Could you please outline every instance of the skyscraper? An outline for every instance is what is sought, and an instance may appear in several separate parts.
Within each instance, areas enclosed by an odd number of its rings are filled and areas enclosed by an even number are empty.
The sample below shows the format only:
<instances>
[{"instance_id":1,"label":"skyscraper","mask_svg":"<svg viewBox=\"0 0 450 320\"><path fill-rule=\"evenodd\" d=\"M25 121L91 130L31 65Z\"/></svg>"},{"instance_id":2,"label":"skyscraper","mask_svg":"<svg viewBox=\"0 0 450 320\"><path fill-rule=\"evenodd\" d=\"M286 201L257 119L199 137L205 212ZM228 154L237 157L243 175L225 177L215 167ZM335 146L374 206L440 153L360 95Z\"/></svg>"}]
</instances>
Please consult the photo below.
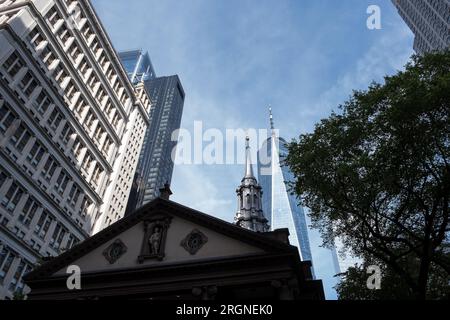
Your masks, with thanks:
<instances>
[{"instance_id":1,"label":"skyscraper","mask_svg":"<svg viewBox=\"0 0 450 320\"><path fill-rule=\"evenodd\" d=\"M0 299L9 298L25 289L21 278L43 257L57 255L123 216L140 149L148 123L149 100L144 87L133 87L89 1L34 0L30 1L0 1Z\"/></svg>"},{"instance_id":2,"label":"skyscraper","mask_svg":"<svg viewBox=\"0 0 450 320\"><path fill-rule=\"evenodd\" d=\"M287 144L285 140L277 135L273 125L272 115L270 112L271 132L271 136L263 144L261 148L258 152L258 165L259 163L258 179L262 187L264 194L262 198L262 208L269 222L271 230L282 228L288 228L290 233L289 239L291 244L298 247L302 260L307 260L312 261L312 258L308 234L308 230L304 210L298 203L296 196L291 194L289 190L288 182L293 181L294 177L288 167L283 165L283 160L287 154Z\"/></svg>"},{"instance_id":3,"label":"skyscraper","mask_svg":"<svg viewBox=\"0 0 450 320\"><path fill-rule=\"evenodd\" d=\"M397 8L400 15L415 35L414 44L414 49L419 55L434 50L441 50L450 47L450 0L391 0Z\"/></svg>"},{"instance_id":4,"label":"skyscraper","mask_svg":"<svg viewBox=\"0 0 450 320\"><path fill-rule=\"evenodd\" d=\"M185 94L178 76L156 77L149 55L141 50L132 50L119 53L122 62L132 82L142 81L152 101L152 106L149 112L150 124L144 138L143 148L140 153L138 167L135 173L127 207L127 214L154 199L159 195L159 189L166 183L170 184L173 170L172 150L176 147L176 137L172 137L172 133L180 127Z\"/></svg>"},{"instance_id":5,"label":"skyscraper","mask_svg":"<svg viewBox=\"0 0 450 320\"><path fill-rule=\"evenodd\" d=\"M124 67L127 72L128 76L132 83L135 83L152 79L154 79L156 76L151 60L147 52L143 52L140 48L139 50L133 50L120 52L119 56Z\"/></svg>"},{"instance_id":6,"label":"skyscraper","mask_svg":"<svg viewBox=\"0 0 450 320\"><path fill-rule=\"evenodd\" d=\"M143 178L144 186L139 190L135 209L143 205L156 198L159 194L159 189L166 183L171 183L174 164L172 157L172 152L176 145L178 136L173 136L174 131L180 128L185 96L184 91L179 78L176 74L172 76L158 77L146 81L145 85L152 100L152 107L149 114L150 124L144 138L144 146L140 153L138 170L143 173Z\"/></svg>"}]
</instances>

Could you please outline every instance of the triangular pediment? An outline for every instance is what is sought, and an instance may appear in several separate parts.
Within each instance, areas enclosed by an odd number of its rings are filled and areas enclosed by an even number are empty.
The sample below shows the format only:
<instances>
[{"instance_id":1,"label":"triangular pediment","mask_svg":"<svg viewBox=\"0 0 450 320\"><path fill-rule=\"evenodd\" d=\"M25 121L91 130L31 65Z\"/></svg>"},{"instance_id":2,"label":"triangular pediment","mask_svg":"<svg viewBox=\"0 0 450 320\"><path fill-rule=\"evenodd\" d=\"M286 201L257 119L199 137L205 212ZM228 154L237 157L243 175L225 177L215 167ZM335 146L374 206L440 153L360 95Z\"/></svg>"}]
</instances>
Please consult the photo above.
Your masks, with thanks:
<instances>
[{"instance_id":1,"label":"triangular pediment","mask_svg":"<svg viewBox=\"0 0 450 320\"><path fill-rule=\"evenodd\" d=\"M171 201L157 199L130 215L117 222L58 257L48 262L28 275L27 278L61 276L66 274L68 266L77 265L84 274L142 268L148 268L201 262L214 260L256 255L262 255L273 252L285 252L296 250L296 248L262 234L246 230L224 221L180 205Z\"/></svg>"}]
</instances>

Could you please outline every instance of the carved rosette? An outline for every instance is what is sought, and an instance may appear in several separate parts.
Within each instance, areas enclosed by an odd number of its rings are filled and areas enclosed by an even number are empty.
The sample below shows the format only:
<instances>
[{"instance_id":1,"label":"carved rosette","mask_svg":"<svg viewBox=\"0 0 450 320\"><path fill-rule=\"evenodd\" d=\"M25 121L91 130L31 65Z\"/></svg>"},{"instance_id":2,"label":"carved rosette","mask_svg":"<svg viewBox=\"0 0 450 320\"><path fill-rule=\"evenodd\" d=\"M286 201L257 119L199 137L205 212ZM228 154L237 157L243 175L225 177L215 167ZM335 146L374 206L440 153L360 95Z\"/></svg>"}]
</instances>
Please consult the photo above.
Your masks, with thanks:
<instances>
[{"instance_id":1,"label":"carved rosette","mask_svg":"<svg viewBox=\"0 0 450 320\"><path fill-rule=\"evenodd\" d=\"M103 251L103 254L107 261L111 264L115 263L127 250L127 248L123 242L119 239L117 239Z\"/></svg>"},{"instance_id":2,"label":"carved rosette","mask_svg":"<svg viewBox=\"0 0 450 320\"><path fill-rule=\"evenodd\" d=\"M196 229L195 229L189 233L181 242L180 245L187 251L192 255L196 254L200 249L208 240L208 238L200 231Z\"/></svg>"}]
</instances>

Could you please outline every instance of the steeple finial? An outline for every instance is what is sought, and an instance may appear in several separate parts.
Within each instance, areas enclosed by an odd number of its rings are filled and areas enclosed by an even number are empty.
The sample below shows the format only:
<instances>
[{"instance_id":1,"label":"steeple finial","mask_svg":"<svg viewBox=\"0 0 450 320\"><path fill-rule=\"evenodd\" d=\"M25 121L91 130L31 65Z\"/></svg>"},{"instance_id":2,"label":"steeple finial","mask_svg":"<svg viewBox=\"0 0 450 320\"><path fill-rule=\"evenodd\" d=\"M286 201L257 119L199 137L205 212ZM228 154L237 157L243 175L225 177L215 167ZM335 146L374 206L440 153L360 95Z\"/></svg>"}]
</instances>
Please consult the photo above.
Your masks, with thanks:
<instances>
[{"instance_id":1,"label":"steeple finial","mask_svg":"<svg viewBox=\"0 0 450 320\"><path fill-rule=\"evenodd\" d=\"M251 152L249 142L249 137L247 134L246 139L246 151L245 149L246 155L245 153L246 159L245 158L246 164L246 169L244 179L247 178L254 178L253 167L252 168L251 156Z\"/></svg>"}]
</instances>

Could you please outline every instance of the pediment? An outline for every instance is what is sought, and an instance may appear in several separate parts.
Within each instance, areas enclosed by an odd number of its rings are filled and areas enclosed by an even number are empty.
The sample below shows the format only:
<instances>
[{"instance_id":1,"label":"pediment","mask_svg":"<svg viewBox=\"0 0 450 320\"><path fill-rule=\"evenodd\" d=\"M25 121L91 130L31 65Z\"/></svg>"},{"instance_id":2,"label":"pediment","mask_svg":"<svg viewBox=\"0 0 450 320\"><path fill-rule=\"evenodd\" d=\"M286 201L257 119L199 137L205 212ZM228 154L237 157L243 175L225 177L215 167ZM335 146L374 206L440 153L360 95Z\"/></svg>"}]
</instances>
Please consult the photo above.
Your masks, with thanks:
<instances>
[{"instance_id":1,"label":"pediment","mask_svg":"<svg viewBox=\"0 0 450 320\"><path fill-rule=\"evenodd\" d=\"M38 268L27 276L28 280L38 277L61 276L66 274L68 266L75 265L79 267L82 273L92 273L165 266L202 261L207 261L253 255L261 255L272 252L290 251L296 248L258 233L246 230L229 223L170 201L157 199L130 215L117 222L58 257Z\"/></svg>"},{"instance_id":2,"label":"pediment","mask_svg":"<svg viewBox=\"0 0 450 320\"><path fill-rule=\"evenodd\" d=\"M221 258L244 255L263 253L262 249L226 236L215 231L178 217L171 217L170 222L167 228L165 238L158 241L151 241L146 233L150 233L150 237L155 234L146 229L146 221L142 221L122 232L103 244L74 261L72 264L79 266L82 273L131 268L188 262L195 260ZM117 259L111 260L105 257L105 252L114 247L117 243L117 253L122 246L124 252ZM151 248L154 243L159 251L152 255ZM65 274L67 268L63 268L55 274Z\"/></svg>"}]
</instances>

